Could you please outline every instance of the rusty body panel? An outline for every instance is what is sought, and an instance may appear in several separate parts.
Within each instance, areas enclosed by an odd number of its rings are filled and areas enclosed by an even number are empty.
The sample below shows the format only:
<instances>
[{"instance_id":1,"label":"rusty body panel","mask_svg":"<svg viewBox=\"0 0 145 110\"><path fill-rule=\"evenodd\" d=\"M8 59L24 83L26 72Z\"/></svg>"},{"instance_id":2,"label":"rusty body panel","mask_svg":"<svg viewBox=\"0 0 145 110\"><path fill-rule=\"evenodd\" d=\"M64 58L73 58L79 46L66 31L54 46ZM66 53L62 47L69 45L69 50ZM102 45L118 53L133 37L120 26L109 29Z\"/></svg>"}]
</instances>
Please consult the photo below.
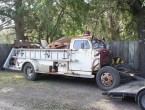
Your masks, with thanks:
<instances>
[{"instance_id":1,"label":"rusty body panel","mask_svg":"<svg viewBox=\"0 0 145 110\"><path fill-rule=\"evenodd\" d=\"M62 48L60 49L64 48L68 48L66 47L70 44L71 38L62 38L49 44L48 47L53 49L57 48L55 49L59 48L57 49Z\"/></svg>"},{"instance_id":2,"label":"rusty body panel","mask_svg":"<svg viewBox=\"0 0 145 110\"><path fill-rule=\"evenodd\" d=\"M41 47L37 44L36 43L23 40L15 40L13 46L15 48L39 48Z\"/></svg>"}]
</instances>

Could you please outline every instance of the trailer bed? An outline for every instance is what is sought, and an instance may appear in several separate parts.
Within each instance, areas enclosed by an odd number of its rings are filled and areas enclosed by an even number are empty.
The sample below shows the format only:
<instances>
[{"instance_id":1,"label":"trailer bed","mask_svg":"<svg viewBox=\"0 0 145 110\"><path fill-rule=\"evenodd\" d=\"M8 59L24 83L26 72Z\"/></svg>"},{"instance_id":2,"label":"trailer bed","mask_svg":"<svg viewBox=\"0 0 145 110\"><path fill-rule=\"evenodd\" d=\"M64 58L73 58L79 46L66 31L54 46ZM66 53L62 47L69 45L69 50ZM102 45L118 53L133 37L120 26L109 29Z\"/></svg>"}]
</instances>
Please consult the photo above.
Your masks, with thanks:
<instances>
[{"instance_id":1,"label":"trailer bed","mask_svg":"<svg viewBox=\"0 0 145 110\"><path fill-rule=\"evenodd\" d=\"M130 97L135 97L137 93L138 93L141 88L145 86L145 81L133 81L131 82L126 84L111 90L103 93L103 95L107 95L112 97L115 98L121 98L129 96Z\"/></svg>"}]
</instances>

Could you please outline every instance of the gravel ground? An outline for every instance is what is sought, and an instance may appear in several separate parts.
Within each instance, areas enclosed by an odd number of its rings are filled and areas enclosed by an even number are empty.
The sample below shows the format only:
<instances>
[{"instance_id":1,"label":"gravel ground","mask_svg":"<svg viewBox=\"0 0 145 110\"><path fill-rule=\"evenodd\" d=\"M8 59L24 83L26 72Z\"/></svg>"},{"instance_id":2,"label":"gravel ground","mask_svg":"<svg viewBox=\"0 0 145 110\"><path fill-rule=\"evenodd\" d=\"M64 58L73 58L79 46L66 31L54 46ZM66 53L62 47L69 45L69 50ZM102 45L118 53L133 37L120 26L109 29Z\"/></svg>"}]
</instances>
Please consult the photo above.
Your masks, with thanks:
<instances>
[{"instance_id":1,"label":"gravel ground","mask_svg":"<svg viewBox=\"0 0 145 110\"><path fill-rule=\"evenodd\" d=\"M131 99L127 101L123 101L119 99L111 99L105 96L101 95L102 91L97 87L95 81L91 79L74 78L68 77L57 76L47 75L43 76L41 80L37 81L29 81L25 80L25 79L21 73L4 71L0 71L0 110L140 110L140 109L133 99Z\"/></svg>"}]
</instances>

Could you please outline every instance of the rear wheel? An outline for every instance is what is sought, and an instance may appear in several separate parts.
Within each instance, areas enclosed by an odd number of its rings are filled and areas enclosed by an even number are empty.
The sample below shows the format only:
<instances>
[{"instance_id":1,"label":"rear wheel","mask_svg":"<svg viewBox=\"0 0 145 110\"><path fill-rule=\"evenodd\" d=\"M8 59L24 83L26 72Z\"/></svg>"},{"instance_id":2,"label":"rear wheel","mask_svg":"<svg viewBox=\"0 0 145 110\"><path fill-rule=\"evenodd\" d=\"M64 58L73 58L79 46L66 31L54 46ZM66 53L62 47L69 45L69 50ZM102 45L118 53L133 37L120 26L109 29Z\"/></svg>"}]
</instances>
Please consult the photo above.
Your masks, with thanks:
<instances>
[{"instance_id":1,"label":"rear wheel","mask_svg":"<svg viewBox=\"0 0 145 110\"><path fill-rule=\"evenodd\" d=\"M145 110L145 90L141 92L140 92L137 99L138 105L142 108L140 109Z\"/></svg>"},{"instance_id":2,"label":"rear wheel","mask_svg":"<svg viewBox=\"0 0 145 110\"><path fill-rule=\"evenodd\" d=\"M35 72L33 65L30 63L26 63L23 69L23 72L26 79L29 80L33 81L38 79L39 75L39 74Z\"/></svg>"},{"instance_id":3,"label":"rear wheel","mask_svg":"<svg viewBox=\"0 0 145 110\"><path fill-rule=\"evenodd\" d=\"M108 66L101 68L98 72L96 76L96 81L99 87L103 90L108 90L112 89L117 86L119 85L120 81L120 77L118 72L115 68Z\"/></svg>"}]
</instances>

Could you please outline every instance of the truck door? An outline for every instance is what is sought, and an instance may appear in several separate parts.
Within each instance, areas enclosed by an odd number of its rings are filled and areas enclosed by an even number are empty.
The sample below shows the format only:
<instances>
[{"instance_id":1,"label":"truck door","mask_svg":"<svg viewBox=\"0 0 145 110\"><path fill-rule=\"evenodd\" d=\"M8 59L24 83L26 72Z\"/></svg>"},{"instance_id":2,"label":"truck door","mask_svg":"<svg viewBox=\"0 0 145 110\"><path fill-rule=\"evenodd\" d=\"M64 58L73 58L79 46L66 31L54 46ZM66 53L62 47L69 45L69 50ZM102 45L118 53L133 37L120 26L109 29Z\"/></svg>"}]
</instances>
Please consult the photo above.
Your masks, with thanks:
<instances>
[{"instance_id":1,"label":"truck door","mask_svg":"<svg viewBox=\"0 0 145 110\"><path fill-rule=\"evenodd\" d=\"M73 49L77 50L75 51L73 51L72 56L72 60L74 61L75 59L75 62L71 62L70 61L69 69L72 71L81 71L83 72L79 72L77 73L82 73L91 72L92 70L92 61L91 57L92 49L91 49L92 47L90 41L83 39L83 40L81 39L79 40L74 40L73 43Z\"/></svg>"}]
</instances>

